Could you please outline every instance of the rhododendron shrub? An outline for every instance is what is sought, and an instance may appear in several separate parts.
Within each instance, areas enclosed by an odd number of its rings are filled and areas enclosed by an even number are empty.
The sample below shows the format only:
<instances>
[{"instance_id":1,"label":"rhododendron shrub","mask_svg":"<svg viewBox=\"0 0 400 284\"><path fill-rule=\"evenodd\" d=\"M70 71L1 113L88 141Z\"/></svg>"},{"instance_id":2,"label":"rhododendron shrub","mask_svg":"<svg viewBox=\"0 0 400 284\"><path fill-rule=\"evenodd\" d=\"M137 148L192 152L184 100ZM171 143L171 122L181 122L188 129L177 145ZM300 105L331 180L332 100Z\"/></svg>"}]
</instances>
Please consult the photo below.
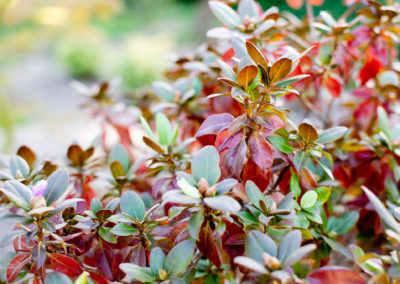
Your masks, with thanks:
<instances>
[{"instance_id":1,"label":"rhododendron shrub","mask_svg":"<svg viewBox=\"0 0 400 284\"><path fill-rule=\"evenodd\" d=\"M68 147L63 163L39 157L27 146L20 147L16 154L2 159L1 180L2 221L11 224L1 245L13 247L13 252L2 261L7 264L2 281L45 283L264 283L394 283L400 279L399 243L400 239L400 132L399 5L373 1L345 1L352 8L336 20L325 10L318 15L310 14L303 20L272 7L265 11L253 0L233 1L209 1L209 8L222 25L206 32L209 40L189 55L176 58L172 67L165 72L166 80L153 82L152 89L143 89L133 94L120 94L114 80L89 88L75 81L76 88L88 97L87 105L101 124L101 132L88 148L75 144ZM119 137L119 144L111 141L112 132ZM298 5L303 1L290 1Z\"/></svg>"}]
</instances>

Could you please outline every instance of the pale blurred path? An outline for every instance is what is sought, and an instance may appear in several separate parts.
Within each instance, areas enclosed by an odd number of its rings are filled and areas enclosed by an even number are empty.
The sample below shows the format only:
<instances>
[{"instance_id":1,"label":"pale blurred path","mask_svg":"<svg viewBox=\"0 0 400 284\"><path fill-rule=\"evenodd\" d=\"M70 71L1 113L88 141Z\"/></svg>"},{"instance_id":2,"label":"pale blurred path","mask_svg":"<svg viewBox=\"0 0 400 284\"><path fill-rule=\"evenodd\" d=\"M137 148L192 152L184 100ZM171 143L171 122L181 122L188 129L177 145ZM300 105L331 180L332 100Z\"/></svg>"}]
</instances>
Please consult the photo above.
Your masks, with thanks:
<instances>
[{"instance_id":1,"label":"pale blurred path","mask_svg":"<svg viewBox=\"0 0 400 284\"><path fill-rule=\"evenodd\" d=\"M52 57L42 53L34 53L22 57L13 67L7 70L7 77L8 93L5 94L12 106L16 106L19 111L23 113L23 121L16 124L14 133L13 150L16 150L19 146L23 144L27 145L40 154L59 156L64 155L68 145L77 141L87 145L96 134L97 130L94 122L90 120L88 112L79 106L85 101L84 97L78 95L75 89L70 86L70 80L68 76L62 68Z\"/></svg>"}]
</instances>

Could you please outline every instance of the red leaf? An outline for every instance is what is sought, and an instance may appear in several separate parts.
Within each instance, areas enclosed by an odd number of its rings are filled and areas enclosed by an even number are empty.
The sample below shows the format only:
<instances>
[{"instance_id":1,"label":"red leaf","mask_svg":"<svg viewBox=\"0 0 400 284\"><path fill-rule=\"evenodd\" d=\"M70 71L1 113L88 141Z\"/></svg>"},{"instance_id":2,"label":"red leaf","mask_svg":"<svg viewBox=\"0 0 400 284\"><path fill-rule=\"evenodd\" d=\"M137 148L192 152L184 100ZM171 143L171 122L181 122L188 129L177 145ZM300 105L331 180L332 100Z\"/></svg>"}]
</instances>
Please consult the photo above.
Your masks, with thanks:
<instances>
[{"instance_id":1,"label":"red leaf","mask_svg":"<svg viewBox=\"0 0 400 284\"><path fill-rule=\"evenodd\" d=\"M213 263L218 267L222 264L221 263L219 255L209 223L206 220L202 225L199 234L199 241L196 242L198 248L201 253Z\"/></svg>"},{"instance_id":2,"label":"red leaf","mask_svg":"<svg viewBox=\"0 0 400 284\"><path fill-rule=\"evenodd\" d=\"M270 145L266 140L265 138L255 133L250 136L248 143L249 143L250 152L250 156L264 174L270 171L274 158L273 150L272 149Z\"/></svg>"},{"instance_id":3,"label":"red leaf","mask_svg":"<svg viewBox=\"0 0 400 284\"><path fill-rule=\"evenodd\" d=\"M84 182L83 187L83 197L85 200L87 205L89 206L93 198L97 197L97 195L95 191L90 185L91 181L93 181L95 178L92 176L87 176Z\"/></svg>"},{"instance_id":4,"label":"red leaf","mask_svg":"<svg viewBox=\"0 0 400 284\"><path fill-rule=\"evenodd\" d=\"M245 161L247 149L247 145L245 141L245 139L242 139L240 143L235 146L227 151L223 158L223 165L226 169L228 173L228 174L238 177L236 178L240 178L240 177Z\"/></svg>"},{"instance_id":5,"label":"red leaf","mask_svg":"<svg viewBox=\"0 0 400 284\"><path fill-rule=\"evenodd\" d=\"M370 52L368 52L366 56L366 61L364 65L361 69L359 74L359 78L361 82L362 86L363 85L368 81L371 79L376 77L379 72L381 67L382 67L380 61Z\"/></svg>"},{"instance_id":6,"label":"red leaf","mask_svg":"<svg viewBox=\"0 0 400 284\"><path fill-rule=\"evenodd\" d=\"M213 134L215 135L223 129L228 127L230 122L232 122L234 118L231 114L225 113L221 113L223 114L215 114L210 116L202 123L195 136L197 137L209 134Z\"/></svg>"},{"instance_id":7,"label":"red leaf","mask_svg":"<svg viewBox=\"0 0 400 284\"><path fill-rule=\"evenodd\" d=\"M82 269L77 261L65 255L56 253L54 253L49 255L49 259L52 267L55 271L62 273L70 277L78 276L82 273Z\"/></svg>"},{"instance_id":8,"label":"red leaf","mask_svg":"<svg viewBox=\"0 0 400 284\"><path fill-rule=\"evenodd\" d=\"M220 141L223 139L219 134L216 140L216 147L220 152L226 149L229 149L239 144L242 139L244 135L243 131L242 133L241 131L233 134L227 130L228 132L222 131L224 132L221 136L223 135L225 139L224 141Z\"/></svg>"},{"instance_id":9,"label":"red leaf","mask_svg":"<svg viewBox=\"0 0 400 284\"><path fill-rule=\"evenodd\" d=\"M267 173L263 173L261 170L253 160L253 159L249 158L244 168L243 173L243 178L244 182L248 181L249 180L253 181L259 188L263 190L267 188L270 182L271 175L271 171L269 170L268 169Z\"/></svg>"},{"instance_id":10,"label":"red leaf","mask_svg":"<svg viewBox=\"0 0 400 284\"><path fill-rule=\"evenodd\" d=\"M234 49L232 48L228 49L222 56L222 60L225 62L229 62L233 59L232 58L235 54Z\"/></svg>"},{"instance_id":11,"label":"red leaf","mask_svg":"<svg viewBox=\"0 0 400 284\"><path fill-rule=\"evenodd\" d=\"M332 76L329 74L327 74L324 79L324 82L325 86L328 90L332 96L332 97L336 98L340 96L342 89L342 84L338 79L333 76Z\"/></svg>"},{"instance_id":12,"label":"red leaf","mask_svg":"<svg viewBox=\"0 0 400 284\"><path fill-rule=\"evenodd\" d=\"M225 252L229 254L232 260L237 256L241 256L244 252L245 234L241 226L233 222L229 222L228 220L223 220L226 225L226 229L224 233L221 237L222 247Z\"/></svg>"},{"instance_id":13,"label":"red leaf","mask_svg":"<svg viewBox=\"0 0 400 284\"><path fill-rule=\"evenodd\" d=\"M355 284L366 284L366 282L360 275L345 267L337 266L326 266L313 271L309 274L307 278L310 284L324 284L328 283L333 284L346 284L350 283Z\"/></svg>"},{"instance_id":14,"label":"red leaf","mask_svg":"<svg viewBox=\"0 0 400 284\"><path fill-rule=\"evenodd\" d=\"M15 281L17 278L21 270L31 259L30 255L29 253L25 253L16 256L11 260L7 268L6 275L7 273L7 281L11 283Z\"/></svg>"},{"instance_id":15,"label":"red leaf","mask_svg":"<svg viewBox=\"0 0 400 284\"><path fill-rule=\"evenodd\" d=\"M95 259L98 271L105 277L110 280L114 280L114 276L113 275L111 265L112 267L112 256L99 244L96 248L94 252Z\"/></svg>"},{"instance_id":16,"label":"red leaf","mask_svg":"<svg viewBox=\"0 0 400 284\"><path fill-rule=\"evenodd\" d=\"M90 276L90 278L91 278L97 282L99 284L107 284L108 282L108 280L107 279L92 272L89 272Z\"/></svg>"}]
</instances>

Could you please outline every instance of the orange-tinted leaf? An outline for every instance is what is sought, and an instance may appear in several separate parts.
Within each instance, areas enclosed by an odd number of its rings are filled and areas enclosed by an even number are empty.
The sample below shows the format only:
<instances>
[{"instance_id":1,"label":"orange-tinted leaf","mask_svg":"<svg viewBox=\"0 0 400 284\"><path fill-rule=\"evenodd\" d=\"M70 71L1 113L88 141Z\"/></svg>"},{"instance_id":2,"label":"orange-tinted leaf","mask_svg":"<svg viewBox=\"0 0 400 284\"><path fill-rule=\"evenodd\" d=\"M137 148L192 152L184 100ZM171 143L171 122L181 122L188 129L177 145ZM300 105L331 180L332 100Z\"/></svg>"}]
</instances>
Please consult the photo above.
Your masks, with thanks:
<instances>
[{"instance_id":1,"label":"orange-tinted leaf","mask_svg":"<svg viewBox=\"0 0 400 284\"><path fill-rule=\"evenodd\" d=\"M142 137L142 138L145 144L157 152L161 154L164 154L164 151L159 145L149 138L145 136Z\"/></svg>"},{"instance_id":2,"label":"orange-tinted leaf","mask_svg":"<svg viewBox=\"0 0 400 284\"><path fill-rule=\"evenodd\" d=\"M64 274L70 277L74 277L79 275L82 273L82 269L77 261L65 255L56 253L52 253L54 254L49 254L49 258L52 268L56 271Z\"/></svg>"},{"instance_id":3,"label":"orange-tinted leaf","mask_svg":"<svg viewBox=\"0 0 400 284\"><path fill-rule=\"evenodd\" d=\"M304 186L308 189L312 189L318 187L318 184L315 177L311 171L304 167L304 168L301 169L301 181Z\"/></svg>"},{"instance_id":4,"label":"orange-tinted leaf","mask_svg":"<svg viewBox=\"0 0 400 284\"><path fill-rule=\"evenodd\" d=\"M18 149L17 154L18 155L24 159L28 164L32 169L32 166L36 160L36 156L35 154L29 147L25 146L22 146Z\"/></svg>"},{"instance_id":5,"label":"orange-tinted leaf","mask_svg":"<svg viewBox=\"0 0 400 284\"><path fill-rule=\"evenodd\" d=\"M295 9L299 9L301 8L303 4L303 0L286 0L287 4L292 8Z\"/></svg>"},{"instance_id":6,"label":"orange-tinted leaf","mask_svg":"<svg viewBox=\"0 0 400 284\"><path fill-rule=\"evenodd\" d=\"M221 265L221 261L219 255L209 223L206 220L202 225L199 234L199 241L197 241L197 247L202 254L207 258L215 265L218 267Z\"/></svg>"},{"instance_id":7,"label":"orange-tinted leaf","mask_svg":"<svg viewBox=\"0 0 400 284\"><path fill-rule=\"evenodd\" d=\"M123 167L119 161L113 161L110 166L110 169L112 174L115 180L116 179L119 177L123 177L125 175Z\"/></svg>"},{"instance_id":8,"label":"orange-tinted leaf","mask_svg":"<svg viewBox=\"0 0 400 284\"><path fill-rule=\"evenodd\" d=\"M14 282L17 278L21 270L31 259L30 254L26 253L15 256L12 260L11 260L7 268L6 275L7 273L7 281L11 283Z\"/></svg>"},{"instance_id":9,"label":"orange-tinted leaf","mask_svg":"<svg viewBox=\"0 0 400 284\"><path fill-rule=\"evenodd\" d=\"M323 284L327 283L336 284L346 284L350 283L355 284L365 284L367 283L360 275L353 271L345 267L337 266L326 266L313 271L308 275L307 279L310 284Z\"/></svg>"},{"instance_id":10,"label":"orange-tinted leaf","mask_svg":"<svg viewBox=\"0 0 400 284\"><path fill-rule=\"evenodd\" d=\"M266 69L268 69L268 63L266 59L258 48L252 43L248 41L246 43L246 47L248 52L250 56L257 65L261 65L262 66Z\"/></svg>"},{"instance_id":11,"label":"orange-tinted leaf","mask_svg":"<svg viewBox=\"0 0 400 284\"><path fill-rule=\"evenodd\" d=\"M272 83L277 81L285 77L290 73L292 65L292 60L287 58L281 58L273 64L270 70L270 78Z\"/></svg>"},{"instance_id":12,"label":"orange-tinted leaf","mask_svg":"<svg viewBox=\"0 0 400 284\"><path fill-rule=\"evenodd\" d=\"M298 128L300 136L305 140L306 144L309 144L317 140L318 138L318 134L316 130L315 130L313 126L307 123L301 123Z\"/></svg>"},{"instance_id":13,"label":"orange-tinted leaf","mask_svg":"<svg viewBox=\"0 0 400 284\"><path fill-rule=\"evenodd\" d=\"M272 149L270 145L265 138L255 133L250 136L250 137L248 142L250 151L250 156L262 171L263 173L267 173L270 169L272 165L274 158L273 150Z\"/></svg>"},{"instance_id":14,"label":"orange-tinted leaf","mask_svg":"<svg viewBox=\"0 0 400 284\"><path fill-rule=\"evenodd\" d=\"M69 147L67 153L67 158L71 161L72 165L78 165L76 166L82 165L86 155L82 149L79 145L74 144Z\"/></svg>"},{"instance_id":15,"label":"orange-tinted leaf","mask_svg":"<svg viewBox=\"0 0 400 284\"><path fill-rule=\"evenodd\" d=\"M246 66L239 72L238 77L238 81L239 85L245 88L247 88L249 83L255 79L257 77L258 73L258 68L254 65L250 65Z\"/></svg>"},{"instance_id":16,"label":"orange-tinted leaf","mask_svg":"<svg viewBox=\"0 0 400 284\"><path fill-rule=\"evenodd\" d=\"M342 83L336 78L328 74L324 79L324 83L326 87L332 96L332 97L336 98L340 96L342 89Z\"/></svg>"},{"instance_id":17,"label":"orange-tinted leaf","mask_svg":"<svg viewBox=\"0 0 400 284\"><path fill-rule=\"evenodd\" d=\"M317 6L321 6L324 2L324 0L309 0L311 4Z\"/></svg>"},{"instance_id":18,"label":"orange-tinted leaf","mask_svg":"<svg viewBox=\"0 0 400 284\"><path fill-rule=\"evenodd\" d=\"M235 87L240 87L239 84L227 78L218 78L218 80L230 86Z\"/></svg>"},{"instance_id":19,"label":"orange-tinted leaf","mask_svg":"<svg viewBox=\"0 0 400 284\"><path fill-rule=\"evenodd\" d=\"M302 6L304 1L302 0L286 0L287 4L294 9L300 9ZM308 1L313 5L317 6L321 6L323 4L324 0L305 0Z\"/></svg>"}]
</instances>

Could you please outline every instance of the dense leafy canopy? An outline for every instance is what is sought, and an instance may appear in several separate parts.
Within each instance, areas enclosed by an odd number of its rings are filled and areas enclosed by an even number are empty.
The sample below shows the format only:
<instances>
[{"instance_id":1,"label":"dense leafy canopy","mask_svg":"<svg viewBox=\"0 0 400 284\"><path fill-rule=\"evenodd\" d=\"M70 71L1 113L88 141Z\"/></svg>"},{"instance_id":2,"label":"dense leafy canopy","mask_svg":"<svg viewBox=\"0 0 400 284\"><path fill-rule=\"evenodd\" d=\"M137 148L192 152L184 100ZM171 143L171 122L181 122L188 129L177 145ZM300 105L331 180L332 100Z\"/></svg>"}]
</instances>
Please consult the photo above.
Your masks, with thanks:
<instances>
[{"instance_id":1,"label":"dense leafy canopy","mask_svg":"<svg viewBox=\"0 0 400 284\"><path fill-rule=\"evenodd\" d=\"M236 1L209 1L209 9L223 25L206 33L210 40L191 55L177 58L173 67L166 72L167 80L154 82L145 99L130 102L128 97L115 97L108 82L101 83L89 99L89 105L106 126L97 140L87 150L76 144L67 148L65 164L60 165L49 159L39 159L30 148L23 146L13 155L1 161L0 186L2 211L0 219L13 225L2 244L11 243L15 252L8 256L5 281L12 282L33 279L33 283L106 283L110 282L175 283L368 283L394 283L400 279L399 243L400 239L400 100L398 52L399 48L400 6L371 0L345 1L350 7L337 21L328 12L312 15L312 5L319 5L323 1L306 1L308 17L303 20L272 7L264 12L254 0ZM114 128L120 142L116 145L108 145L108 128ZM301 7L304 1L287 1L294 7ZM122 103L126 106L118 114L113 107ZM139 143L131 137L141 135Z\"/></svg>"}]
</instances>

